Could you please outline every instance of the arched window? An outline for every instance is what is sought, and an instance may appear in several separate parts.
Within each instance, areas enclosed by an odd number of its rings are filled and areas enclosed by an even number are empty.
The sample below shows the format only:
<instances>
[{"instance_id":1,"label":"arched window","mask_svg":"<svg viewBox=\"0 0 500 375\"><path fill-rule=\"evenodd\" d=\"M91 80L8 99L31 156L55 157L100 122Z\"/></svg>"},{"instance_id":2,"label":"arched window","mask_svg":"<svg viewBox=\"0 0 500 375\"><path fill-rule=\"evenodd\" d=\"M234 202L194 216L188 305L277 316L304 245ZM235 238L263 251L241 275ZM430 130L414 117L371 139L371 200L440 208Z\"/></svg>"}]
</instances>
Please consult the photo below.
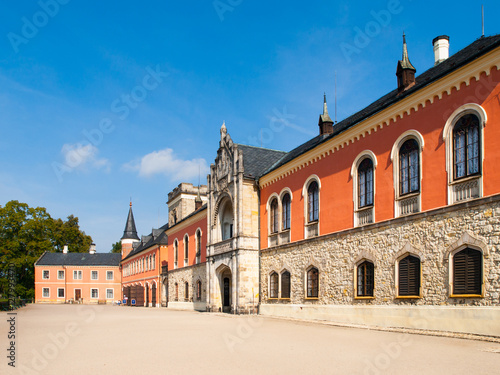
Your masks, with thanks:
<instances>
[{"instance_id":1,"label":"arched window","mask_svg":"<svg viewBox=\"0 0 500 375\"><path fill-rule=\"evenodd\" d=\"M231 202L228 198L223 205L221 215L220 213L220 218L221 234L222 240L226 240L233 237L233 207Z\"/></svg>"},{"instance_id":2,"label":"arched window","mask_svg":"<svg viewBox=\"0 0 500 375\"><path fill-rule=\"evenodd\" d=\"M197 301L201 301L201 297L202 293L201 288L202 290L202 284L200 280L198 280L196 286L196 297Z\"/></svg>"},{"instance_id":3,"label":"arched window","mask_svg":"<svg viewBox=\"0 0 500 375\"><path fill-rule=\"evenodd\" d=\"M270 207L270 232L273 233L277 233L279 230L279 216L278 201L275 197L271 202Z\"/></svg>"},{"instance_id":4,"label":"arched window","mask_svg":"<svg viewBox=\"0 0 500 375\"><path fill-rule=\"evenodd\" d=\"M420 189L420 178L419 145L415 139L409 139L404 142L399 151L399 164L400 162L399 179L400 186L399 188L401 196L406 194L418 192Z\"/></svg>"},{"instance_id":5,"label":"arched window","mask_svg":"<svg viewBox=\"0 0 500 375\"><path fill-rule=\"evenodd\" d=\"M201 231L199 228L196 232L195 236L196 254L196 264L199 264L201 261Z\"/></svg>"},{"instance_id":6,"label":"arched window","mask_svg":"<svg viewBox=\"0 0 500 375\"><path fill-rule=\"evenodd\" d=\"M175 301L178 301L179 299L179 290L178 283L175 283Z\"/></svg>"},{"instance_id":7,"label":"arched window","mask_svg":"<svg viewBox=\"0 0 500 375\"><path fill-rule=\"evenodd\" d=\"M420 280L421 272L420 259L412 255L408 255L399 261L398 268L398 296L420 296Z\"/></svg>"},{"instance_id":8,"label":"arched window","mask_svg":"<svg viewBox=\"0 0 500 375\"><path fill-rule=\"evenodd\" d=\"M186 302L189 301L189 284L186 280L185 285L185 300Z\"/></svg>"},{"instance_id":9,"label":"arched window","mask_svg":"<svg viewBox=\"0 0 500 375\"><path fill-rule=\"evenodd\" d=\"M291 203L290 194L286 192L283 196L282 201L282 229L285 230L290 229L291 209Z\"/></svg>"},{"instance_id":10,"label":"arched window","mask_svg":"<svg viewBox=\"0 0 500 375\"><path fill-rule=\"evenodd\" d=\"M307 271L307 298L318 298L319 293L319 276L318 269L314 267L311 268L311 269Z\"/></svg>"},{"instance_id":11,"label":"arched window","mask_svg":"<svg viewBox=\"0 0 500 375\"><path fill-rule=\"evenodd\" d=\"M360 164L358 168L358 208L368 207L373 205L373 161L369 158L365 158Z\"/></svg>"},{"instance_id":12,"label":"arched window","mask_svg":"<svg viewBox=\"0 0 500 375\"><path fill-rule=\"evenodd\" d=\"M175 270L178 266L178 242L177 238L174 242L174 268Z\"/></svg>"},{"instance_id":13,"label":"arched window","mask_svg":"<svg viewBox=\"0 0 500 375\"><path fill-rule=\"evenodd\" d=\"M185 235L184 240L184 266L187 266L189 261L189 239L188 235Z\"/></svg>"},{"instance_id":14,"label":"arched window","mask_svg":"<svg viewBox=\"0 0 500 375\"><path fill-rule=\"evenodd\" d=\"M157 267L155 267L156 261L156 257L154 253L152 256L152 268L153 270Z\"/></svg>"},{"instance_id":15,"label":"arched window","mask_svg":"<svg viewBox=\"0 0 500 375\"><path fill-rule=\"evenodd\" d=\"M286 271L284 271L281 275L281 298L284 298L289 299L290 297L290 272Z\"/></svg>"},{"instance_id":16,"label":"arched window","mask_svg":"<svg viewBox=\"0 0 500 375\"><path fill-rule=\"evenodd\" d=\"M453 153L454 175L454 179L458 179L466 177L480 174L480 141L479 118L473 114L466 114L457 121L453 129Z\"/></svg>"},{"instance_id":17,"label":"arched window","mask_svg":"<svg viewBox=\"0 0 500 375\"><path fill-rule=\"evenodd\" d=\"M357 270L357 297L374 297L374 264L369 261L365 261L358 265Z\"/></svg>"},{"instance_id":18,"label":"arched window","mask_svg":"<svg viewBox=\"0 0 500 375\"><path fill-rule=\"evenodd\" d=\"M453 257L453 295L476 295L480 296L482 293L482 278L483 280L482 270L483 266L482 261L482 253L478 250L466 248L456 253Z\"/></svg>"},{"instance_id":19,"label":"arched window","mask_svg":"<svg viewBox=\"0 0 500 375\"><path fill-rule=\"evenodd\" d=\"M319 189L317 181L313 181L309 184L308 191L308 210L307 208L308 216L308 222L318 221L319 217Z\"/></svg>"},{"instance_id":20,"label":"arched window","mask_svg":"<svg viewBox=\"0 0 500 375\"><path fill-rule=\"evenodd\" d=\"M279 277L278 273L274 272L272 272L270 276L270 288L269 292L270 298L278 298L279 284Z\"/></svg>"}]
</instances>

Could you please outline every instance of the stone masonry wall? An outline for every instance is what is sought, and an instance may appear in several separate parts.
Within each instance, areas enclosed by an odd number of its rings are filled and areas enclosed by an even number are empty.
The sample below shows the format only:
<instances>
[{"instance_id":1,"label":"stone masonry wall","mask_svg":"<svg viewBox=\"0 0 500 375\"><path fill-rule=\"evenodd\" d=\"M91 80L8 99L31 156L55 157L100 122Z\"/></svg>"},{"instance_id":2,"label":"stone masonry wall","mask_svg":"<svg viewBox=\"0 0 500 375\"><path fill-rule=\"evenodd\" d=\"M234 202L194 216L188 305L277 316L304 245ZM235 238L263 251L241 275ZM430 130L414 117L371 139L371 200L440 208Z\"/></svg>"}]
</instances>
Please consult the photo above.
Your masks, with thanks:
<instances>
[{"instance_id":1,"label":"stone masonry wall","mask_svg":"<svg viewBox=\"0 0 500 375\"><path fill-rule=\"evenodd\" d=\"M206 302L206 297L208 284L206 278L206 263L202 263L200 264L169 271L168 275L169 295L169 302L176 302L175 284L177 283L179 288L178 301L181 302ZM201 301L196 300L196 284L199 279L202 283L201 288ZM189 295L186 299L185 290L185 284L186 280L189 284Z\"/></svg>"},{"instance_id":2,"label":"stone masonry wall","mask_svg":"<svg viewBox=\"0 0 500 375\"><path fill-rule=\"evenodd\" d=\"M500 285L500 196L495 196L393 220L268 249L261 250L261 263L262 303L271 304L288 304L387 305L391 304L404 305L468 305L499 306ZM450 298L449 271L449 252L467 243L483 250L483 277L485 285L484 298ZM409 251L419 256L421 260L421 279L422 297L411 299L396 299L395 272L396 259ZM374 261L375 269L375 287L373 299L361 300L354 298L354 279L355 265L364 258ZM291 300L269 300L269 276L272 271L281 273L286 268L291 274ZM311 264L319 269L319 298L315 300L305 299L305 271Z\"/></svg>"}]
</instances>

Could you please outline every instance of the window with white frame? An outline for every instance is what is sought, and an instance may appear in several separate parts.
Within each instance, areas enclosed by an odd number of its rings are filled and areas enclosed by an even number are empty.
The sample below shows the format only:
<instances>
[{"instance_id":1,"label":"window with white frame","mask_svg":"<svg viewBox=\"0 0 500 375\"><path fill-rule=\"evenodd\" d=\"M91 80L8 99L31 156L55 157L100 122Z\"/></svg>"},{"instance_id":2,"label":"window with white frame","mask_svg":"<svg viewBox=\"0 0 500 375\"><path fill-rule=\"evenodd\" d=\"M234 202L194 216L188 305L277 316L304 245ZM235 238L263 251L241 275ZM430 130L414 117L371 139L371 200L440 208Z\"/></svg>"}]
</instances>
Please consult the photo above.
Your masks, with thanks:
<instances>
[{"instance_id":1,"label":"window with white frame","mask_svg":"<svg viewBox=\"0 0 500 375\"><path fill-rule=\"evenodd\" d=\"M354 221L354 225L357 226L373 223L375 220L374 204L375 200L375 180L376 158L373 152L366 150L358 155L353 163L351 170L351 176L353 180Z\"/></svg>"},{"instance_id":2,"label":"window with white frame","mask_svg":"<svg viewBox=\"0 0 500 375\"><path fill-rule=\"evenodd\" d=\"M448 118L443 131L443 137L446 147L446 167L448 175L448 203L451 204L476 198L482 197L483 193L483 189L482 166L484 158L483 135L483 129L487 121L487 116L485 111L480 105L473 103L469 103L460 107Z\"/></svg>"},{"instance_id":3,"label":"window with white frame","mask_svg":"<svg viewBox=\"0 0 500 375\"><path fill-rule=\"evenodd\" d=\"M106 274L106 279L109 280L113 280L114 278L114 271L107 271Z\"/></svg>"},{"instance_id":4,"label":"window with white frame","mask_svg":"<svg viewBox=\"0 0 500 375\"><path fill-rule=\"evenodd\" d=\"M320 180L316 175L312 175L307 179L305 184L303 188L304 206L305 220L305 238L309 238L314 237L319 235L319 221L320 199Z\"/></svg>"},{"instance_id":5,"label":"window with white frame","mask_svg":"<svg viewBox=\"0 0 500 375\"><path fill-rule=\"evenodd\" d=\"M176 238L174 241L174 269L177 269L178 267L178 241Z\"/></svg>"},{"instance_id":6,"label":"window with white frame","mask_svg":"<svg viewBox=\"0 0 500 375\"><path fill-rule=\"evenodd\" d=\"M58 280L63 280L65 277L65 271L63 270L58 270Z\"/></svg>"},{"instance_id":7,"label":"window with white frame","mask_svg":"<svg viewBox=\"0 0 500 375\"><path fill-rule=\"evenodd\" d=\"M275 198L273 198L270 205L270 216L271 214L270 221L270 233L273 234L278 232L279 230L279 213L278 200Z\"/></svg>"},{"instance_id":8,"label":"window with white frame","mask_svg":"<svg viewBox=\"0 0 500 375\"><path fill-rule=\"evenodd\" d=\"M189 258L189 238L187 234L184 237L184 266L187 266L189 261L188 256Z\"/></svg>"},{"instance_id":9,"label":"window with white frame","mask_svg":"<svg viewBox=\"0 0 500 375\"><path fill-rule=\"evenodd\" d=\"M74 270L73 273L73 279L76 280L81 280L82 278L82 270Z\"/></svg>"},{"instance_id":10,"label":"window with white frame","mask_svg":"<svg viewBox=\"0 0 500 375\"><path fill-rule=\"evenodd\" d=\"M156 259L155 253L154 255L153 253L152 260L152 267L153 271L155 269Z\"/></svg>"},{"instance_id":11,"label":"window with white frame","mask_svg":"<svg viewBox=\"0 0 500 375\"><path fill-rule=\"evenodd\" d=\"M49 279L50 277L50 271L48 270L43 270L42 273L42 278L45 279Z\"/></svg>"},{"instance_id":12,"label":"window with white frame","mask_svg":"<svg viewBox=\"0 0 500 375\"><path fill-rule=\"evenodd\" d=\"M50 298L50 288L42 288L42 294L43 298Z\"/></svg>"},{"instance_id":13,"label":"window with white frame","mask_svg":"<svg viewBox=\"0 0 500 375\"><path fill-rule=\"evenodd\" d=\"M65 296L65 292L64 288L58 288L58 298L64 298Z\"/></svg>"},{"instance_id":14,"label":"window with white frame","mask_svg":"<svg viewBox=\"0 0 500 375\"><path fill-rule=\"evenodd\" d=\"M94 280L98 280L98 271L96 270L92 270L91 273L91 279Z\"/></svg>"},{"instance_id":15,"label":"window with white frame","mask_svg":"<svg viewBox=\"0 0 500 375\"><path fill-rule=\"evenodd\" d=\"M422 162L422 152L424 145L424 140L421 134L415 130L409 130L401 135L395 143L391 153L391 161L393 161L395 201L395 216L397 217L419 212L421 211L421 196Z\"/></svg>"},{"instance_id":16,"label":"window with white frame","mask_svg":"<svg viewBox=\"0 0 500 375\"><path fill-rule=\"evenodd\" d=\"M202 236L200 228L199 230L198 228L195 234L196 255L196 264L199 264L201 261L201 242Z\"/></svg>"},{"instance_id":17,"label":"window with white frame","mask_svg":"<svg viewBox=\"0 0 500 375\"><path fill-rule=\"evenodd\" d=\"M91 297L92 299L96 299L99 298L99 290L96 288L91 288Z\"/></svg>"},{"instance_id":18,"label":"window with white frame","mask_svg":"<svg viewBox=\"0 0 500 375\"><path fill-rule=\"evenodd\" d=\"M106 298L109 299L113 299L114 297L114 289L106 289Z\"/></svg>"},{"instance_id":19,"label":"window with white frame","mask_svg":"<svg viewBox=\"0 0 500 375\"><path fill-rule=\"evenodd\" d=\"M282 229L285 230L289 230L290 228L291 216L291 201L290 194L288 193L284 193L282 199Z\"/></svg>"}]
</instances>

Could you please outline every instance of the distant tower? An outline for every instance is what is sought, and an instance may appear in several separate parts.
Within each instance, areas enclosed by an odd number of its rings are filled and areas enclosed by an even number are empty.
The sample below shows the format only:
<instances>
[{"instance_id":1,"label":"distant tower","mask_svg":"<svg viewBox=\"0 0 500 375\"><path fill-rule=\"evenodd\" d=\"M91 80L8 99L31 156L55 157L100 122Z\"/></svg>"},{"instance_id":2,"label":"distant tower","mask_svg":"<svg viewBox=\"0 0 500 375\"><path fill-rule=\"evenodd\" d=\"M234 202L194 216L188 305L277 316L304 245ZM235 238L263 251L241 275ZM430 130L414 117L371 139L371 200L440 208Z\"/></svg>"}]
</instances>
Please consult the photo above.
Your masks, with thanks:
<instances>
[{"instance_id":1,"label":"distant tower","mask_svg":"<svg viewBox=\"0 0 500 375\"><path fill-rule=\"evenodd\" d=\"M396 76L397 75L398 88L399 94L415 85L415 76L416 70L409 60L405 35L403 32L403 49L402 60L398 61Z\"/></svg>"},{"instance_id":2,"label":"distant tower","mask_svg":"<svg viewBox=\"0 0 500 375\"><path fill-rule=\"evenodd\" d=\"M139 242L140 240L137 234L134 217L132 210L132 202L130 202L129 212L125 228L124 233L121 239L122 251L122 260L132 251L134 242Z\"/></svg>"},{"instance_id":3,"label":"distant tower","mask_svg":"<svg viewBox=\"0 0 500 375\"><path fill-rule=\"evenodd\" d=\"M321 135L334 133L333 132L333 122L328 113L326 98L326 94L324 94L324 100L323 113L319 118L319 122L318 124L320 129L320 133Z\"/></svg>"}]
</instances>

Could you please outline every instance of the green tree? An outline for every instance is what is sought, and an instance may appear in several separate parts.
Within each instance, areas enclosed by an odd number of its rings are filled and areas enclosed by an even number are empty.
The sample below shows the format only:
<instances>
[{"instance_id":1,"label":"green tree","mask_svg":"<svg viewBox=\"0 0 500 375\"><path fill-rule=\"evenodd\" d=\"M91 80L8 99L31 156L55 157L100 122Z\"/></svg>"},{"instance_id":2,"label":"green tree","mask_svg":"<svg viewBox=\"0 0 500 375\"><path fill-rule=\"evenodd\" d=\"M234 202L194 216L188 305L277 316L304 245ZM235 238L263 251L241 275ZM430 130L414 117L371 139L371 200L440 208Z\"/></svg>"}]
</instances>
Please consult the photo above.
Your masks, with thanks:
<instances>
[{"instance_id":1,"label":"green tree","mask_svg":"<svg viewBox=\"0 0 500 375\"><path fill-rule=\"evenodd\" d=\"M30 208L27 204L14 200L8 202L4 207L0 206L0 288L2 288L2 294L5 294L8 283L8 275L9 267L14 267L16 278L16 294L22 298L32 298L34 294L34 262L46 251L52 252L61 251L64 244L69 244L69 251L80 252L87 251L93 239L79 229L78 218L71 215L65 222L60 219L54 220L43 207Z\"/></svg>"},{"instance_id":2,"label":"green tree","mask_svg":"<svg viewBox=\"0 0 500 375\"><path fill-rule=\"evenodd\" d=\"M122 246L120 241L117 242L112 245L112 250L109 252L114 253L121 253L122 249Z\"/></svg>"}]
</instances>

